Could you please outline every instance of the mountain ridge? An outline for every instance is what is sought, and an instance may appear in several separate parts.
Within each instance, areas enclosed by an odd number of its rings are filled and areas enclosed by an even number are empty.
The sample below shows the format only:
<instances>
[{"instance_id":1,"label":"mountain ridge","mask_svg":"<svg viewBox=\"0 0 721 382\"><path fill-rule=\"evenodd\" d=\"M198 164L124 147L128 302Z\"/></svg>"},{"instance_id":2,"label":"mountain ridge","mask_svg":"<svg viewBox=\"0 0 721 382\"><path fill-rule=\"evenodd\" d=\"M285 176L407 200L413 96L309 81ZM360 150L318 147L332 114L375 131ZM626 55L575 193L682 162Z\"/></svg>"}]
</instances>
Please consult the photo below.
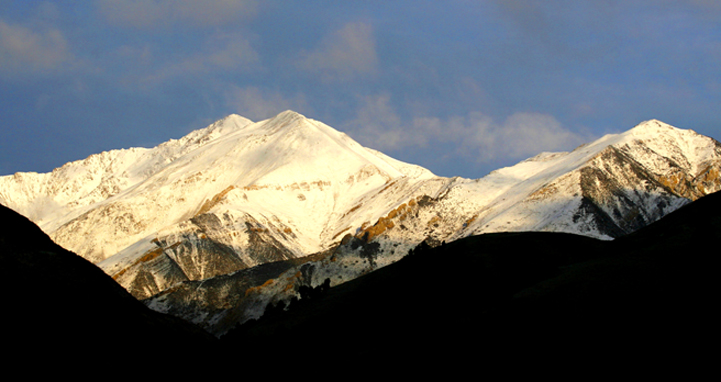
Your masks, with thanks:
<instances>
[{"instance_id":1,"label":"mountain ridge","mask_svg":"<svg viewBox=\"0 0 721 382\"><path fill-rule=\"evenodd\" d=\"M282 305L270 306L262 319L241 325L216 340L179 321L146 309L92 264L60 248L27 219L0 205L0 218L10 228L0 232L1 281L7 294L4 324L10 324L6 343L15 349L10 359L24 360L24 351L32 351L35 358L50 366L81 358L86 361L123 362L123 366L134 370L139 359L149 359L165 367L182 363L187 374L187 351L207 362L241 359L256 366L277 366L277 350L298 349L284 364L306 366L320 356L334 364L357 363L357 357L372 357L397 364L399 354L415 363L425 360L441 366L466 364L476 369L479 358L493 366L498 361L546 366L591 365L627 372L630 366L647 374L659 361L681 366L688 373L686 361L697 363L711 356L696 342L712 333L715 324L711 310L717 288L713 274L714 257L705 243L719 238L721 193L716 192L678 209L651 225L611 242L578 235L548 232L502 232L469 237L434 248L421 245L401 261L337 287L301 291L302 298L292 301L286 312ZM94 351L87 355L67 351L67 343ZM56 271L58 266L73 278L64 278ZM137 368L147 373L147 362Z\"/></svg>"},{"instance_id":2,"label":"mountain ridge","mask_svg":"<svg viewBox=\"0 0 721 382\"><path fill-rule=\"evenodd\" d=\"M422 167L395 160L378 151L365 148L342 132L290 110L256 124L235 114L152 149L132 149L108 152L63 166L57 173L0 177L0 202L19 208L20 212L34 217L54 240L96 263L135 296L161 311L177 310L172 292L194 283L233 274L271 262L293 261L313 254L318 256L299 265L308 272L301 278L289 276L271 286L245 285L257 299L245 302L251 310L231 313L242 320L258 316L269 302L290 298L304 285L316 287L333 273L332 286L399 260L422 241L434 245L488 232L529 231L571 232L607 240L624 235L658 219L694 199L721 188L721 145L715 140L650 119L621 134L609 135L565 153L544 153L476 179L438 177ZM210 322L220 320L218 315L198 313ZM202 305L199 296L177 297ZM225 317L237 306L218 313Z\"/></svg>"},{"instance_id":3,"label":"mountain ridge","mask_svg":"<svg viewBox=\"0 0 721 382\"><path fill-rule=\"evenodd\" d=\"M698 338L708 336L714 326L711 303L718 287L714 285L714 255L705 249L705 241L719 239L721 193L716 192L684 206L642 229L613 241L603 241L578 235L550 232L500 232L467 237L435 248L420 246L398 262L339 286L294 300L284 309L285 304L269 305L267 315L234 328L221 338L227 345L241 341L254 349L252 355L261 360L274 349L291 344L304 343L303 362L315 357L337 342L339 332L365 333L367 340L356 341L342 351L343 356L371 356L381 359L394 359L399 353L416 361L475 365L481 360L553 365L594 365L625 370L634 364L645 372L658 361L664 360L676 365L708 358L704 350L693 345ZM313 333L314 341L303 342L308 333Z\"/></svg>"}]
</instances>

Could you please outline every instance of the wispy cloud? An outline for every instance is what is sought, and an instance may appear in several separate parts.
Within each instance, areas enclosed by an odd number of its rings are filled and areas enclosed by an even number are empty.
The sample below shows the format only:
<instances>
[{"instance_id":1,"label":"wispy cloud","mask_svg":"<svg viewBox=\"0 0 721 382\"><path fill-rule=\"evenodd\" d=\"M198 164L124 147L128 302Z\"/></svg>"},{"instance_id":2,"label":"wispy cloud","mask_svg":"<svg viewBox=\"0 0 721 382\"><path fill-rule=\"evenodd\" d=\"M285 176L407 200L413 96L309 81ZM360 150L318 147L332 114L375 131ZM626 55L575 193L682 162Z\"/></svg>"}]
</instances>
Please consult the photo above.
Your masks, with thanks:
<instances>
[{"instance_id":1,"label":"wispy cloud","mask_svg":"<svg viewBox=\"0 0 721 382\"><path fill-rule=\"evenodd\" d=\"M302 53L299 63L300 68L311 73L320 74L324 80L349 80L361 75L373 74L377 71L378 62L373 31L372 27L368 24L360 22L346 24L343 28L326 37L314 51Z\"/></svg>"},{"instance_id":2,"label":"wispy cloud","mask_svg":"<svg viewBox=\"0 0 721 382\"><path fill-rule=\"evenodd\" d=\"M226 103L234 112L254 121L259 121L273 116L285 110L292 110L303 113L310 113L304 94L299 94L289 97L277 92L256 87L244 87L232 86L225 95L226 99Z\"/></svg>"},{"instance_id":3,"label":"wispy cloud","mask_svg":"<svg viewBox=\"0 0 721 382\"><path fill-rule=\"evenodd\" d=\"M236 33L234 34L221 34L210 37L200 50L188 52L185 56L173 61L167 61L157 64L161 67L144 79L152 83L180 77L184 77L201 74L221 75L233 72L247 72L258 68L260 63L260 56L247 39L242 34ZM146 46L143 50L133 52L147 57L152 55Z\"/></svg>"},{"instance_id":4,"label":"wispy cloud","mask_svg":"<svg viewBox=\"0 0 721 382\"><path fill-rule=\"evenodd\" d=\"M466 115L443 118L429 116L412 117L407 120L402 119L393 106L389 95L383 94L364 98L356 113L356 117L342 127L364 144L376 149L391 151L409 148L425 148L435 143L449 143L457 147L458 154L472 158L479 163L487 163L492 161L524 159L544 151L556 151L567 150L587 141L591 138L580 134L563 127L559 121L551 115L539 113L520 112L512 114L500 124L481 112L470 112Z\"/></svg>"},{"instance_id":5,"label":"wispy cloud","mask_svg":"<svg viewBox=\"0 0 721 382\"><path fill-rule=\"evenodd\" d=\"M13 76L31 73L51 73L59 71L76 60L69 48L68 42L60 30L51 28L43 30L35 29L21 25L6 23L0 19L0 73L4 76Z\"/></svg>"},{"instance_id":6,"label":"wispy cloud","mask_svg":"<svg viewBox=\"0 0 721 382\"><path fill-rule=\"evenodd\" d=\"M403 123L390 101L390 95L386 94L368 96L363 98L354 118L343 124L342 129L348 132L363 144L379 150L395 150L410 146L424 146L426 137L422 135L414 135L404 127Z\"/></svg>"},{"instance_id":7,"label":"wispy cloud","mask_svg":"<svg viewBox=\"0 0 721 382\"><path fill-rule=\"evenodd\" d=\"M463 147L468 153L477 155L478 161L485 162L500 158L517 159L524 159L544 151L558 151L567 150L586 142L589 138L564 128L556 118L547 114L537 113L519 112L511 115L500 125L483 116L470 116L468 127L472 134L467 141L464 141Z\"/></svg>"},{"instance_id":8,"label":"wispy cloud","mask_svg":"<svg viewBox=\"0 0 721 382\"><path fill-rule=\"evenodd\" d=\"M118 26L149 29L167 27L178 24L198 26L202 27L224 25L245 18L254 16L257 10L258 4L257 0L207 0L203 1L189 0L96 0L96 7L100 14L111 23Z\"/></svg>"}]
</instances>

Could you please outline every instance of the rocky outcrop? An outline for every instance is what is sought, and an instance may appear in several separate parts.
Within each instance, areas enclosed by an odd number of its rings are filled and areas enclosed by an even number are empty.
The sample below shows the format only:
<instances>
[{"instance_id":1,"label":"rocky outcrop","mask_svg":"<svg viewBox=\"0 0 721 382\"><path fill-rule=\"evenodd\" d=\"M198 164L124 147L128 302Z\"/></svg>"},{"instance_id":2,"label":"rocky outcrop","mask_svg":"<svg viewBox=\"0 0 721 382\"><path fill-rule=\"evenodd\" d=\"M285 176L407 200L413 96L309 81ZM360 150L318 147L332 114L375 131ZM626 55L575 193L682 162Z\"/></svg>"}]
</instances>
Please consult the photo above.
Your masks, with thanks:
<instances>
[{"instance_id":1,"label":"rocky outcrop","mask_svg":"<svg viewBox=\"0 0 721 382\"><path fill-rule=\"evenodd\" d=\"M721 188L721 145L713 139L651 120L623 133L604 137L566 153L545 153L477 179L437 177L423 168L398 161L365 147L326 125L290 111L254 124L236 115L153 149L114 151L69 164L55 174L20 174L0 178L0 198L30 211L54 239L96 263L135 296L147 300L155 309L189 317L212 328L261 314L267 304L298 296L298 286L316 287L328 278L333 286L397 261L422 242L435 247L471 235L493 232L548 231L574 233L609 240L637 230L697 198ZM250 276L255 269L276 269L259 277ZM326 254L309 259L310 254Z\"/></svg>"}]
</instances>

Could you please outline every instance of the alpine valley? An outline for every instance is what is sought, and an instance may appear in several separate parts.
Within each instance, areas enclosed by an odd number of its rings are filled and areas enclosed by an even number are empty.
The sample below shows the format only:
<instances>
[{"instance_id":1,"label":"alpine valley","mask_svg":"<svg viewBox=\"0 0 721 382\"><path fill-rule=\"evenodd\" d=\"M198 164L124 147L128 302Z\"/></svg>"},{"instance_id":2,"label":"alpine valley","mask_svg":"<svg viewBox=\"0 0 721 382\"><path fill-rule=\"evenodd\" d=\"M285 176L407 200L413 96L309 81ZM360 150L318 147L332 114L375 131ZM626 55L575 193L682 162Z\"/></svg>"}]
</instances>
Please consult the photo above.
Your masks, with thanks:
<instances>
[{"instance_id":1,"label":"alpine valley","mask_svg":"<svg viewBox=\"0 0 721 382\"><path fill-rule=\"evenodd\" d=\"M257 123L233 114L207 127L154 147L107 151L65 165L48 174L22 173L0 177L0 203L29 218L58 244L95 264L151 309L187 319L219 337L249 319L259 318L269 305L285 303L314 288L335 287L400 260L419 245L434 247L484 233L539 231L576 234L607 242L638 230L693 201L721 189L721 144L713 139L654 120L646 121L623 133L606 136L565 153L544 153L478 179L442 178L421 167L402 162L362 146L349 137L324 124L290 111Z\"/></svg>"}]
</instances>

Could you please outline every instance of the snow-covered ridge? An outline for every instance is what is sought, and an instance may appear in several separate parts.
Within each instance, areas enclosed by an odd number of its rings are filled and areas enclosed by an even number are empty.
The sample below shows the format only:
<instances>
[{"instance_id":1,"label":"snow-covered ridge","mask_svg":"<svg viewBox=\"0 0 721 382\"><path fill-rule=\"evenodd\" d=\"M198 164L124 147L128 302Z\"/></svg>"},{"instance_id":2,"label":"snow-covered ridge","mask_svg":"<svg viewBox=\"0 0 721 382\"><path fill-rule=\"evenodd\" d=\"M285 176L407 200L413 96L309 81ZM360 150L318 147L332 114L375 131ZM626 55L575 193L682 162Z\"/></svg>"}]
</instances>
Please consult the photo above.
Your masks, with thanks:
<instances>
[{"instance_id":1,"label":"snow-covered ridge","mask_svg":"<svg viewBox=\"0 0 721 382\"><path fill-rule=\"evenodd\" d=\"M439 243L474 234L503 231L562 231L610 239L643 226L699 196L720 189L721 149L716 140L651 119L621 134L608 135L568 152L541 154L478 179L442 178L421 167L405 163L364 147L334 128L290 110L256 123L235 114L154 148L135 148L103 152L65 165L48 174L22 173L0 177L0 202L31 218L58 243L96 263L139 298L149 297L179 283L215 277L272 261L281 261L334 249L348 235L370 242L377 253L370 264L350 255L351 263L337 263L331 268L349 275L368 271L367 266L377 267L394 261L424 239ZM328 274L330 268L317 274Z\"/></svg>"},{"instance_id":2,"label":"snow-covered ridge","mask_svg":"<svg viewBox=\"0 0 721 382\"><path fill-rule=\"evenodd\" d=\"M67 163L49 173L40 174L32 172L0 177L0 203L5 205L27 216L47 232L52 232L62 223L66 214L73 217L73 212L102 201L147 179L184 154L203 146L220 137L226 135L251 123L248 119L235 115L231 115L204 128L194 131L179 139L172 139L154 148L132 148L106 151L92 155L85 159Z\"/></svg>"},{"instance_id":3,"label":"snow-covered ridge","mask_svg":"<svg viewBox=\"0 0 721 382\"><path fill-rule=\"evenodd\" d=\"M284 247L297 256L323 249L343 231L350 232L383 211L375 211L375 206L367 205L348 213L366 193L383 188L387 183L399 178L419 179L433 177L431 173L364 148L347 136L326 125L287 110L272 118L255 123L236 115L229 116L205 128L192 132L177 140L171 140L151 149L114 150L91 156L85 160L69 163L49 174L21 174L0 178L2 202L32 218L57 241L91 260L101 261L127 248L154 248L135 244L139 239L147 243L160 233L183 229L194 216L223 208L225 217L234 217L226 229L246 230L244 222L251 218L263 225L274 224L280 231L294 234L274 245ZM246 238L234 243L231 248L242 252ZM256 265L255 261L246 258L247 265Z\"/></svg>"},{"instance_id":4,"label":"snow-covered ridge","mask_svg":"<svg viewBox=\"0 0 721 382\"><path fill-rule=\"evenodd\" d=\"M624 133L609 135L565 153L543 153L513 166L497 170L482 179L444 178L429 178L409 188L390 183L383 190L396 193L396 203L374 222L362 225L354 238L345 237L342 244L329 255L289 269L271 279L264 279L255 284L244 284L248 280L231 276L212 283L183 283L177 288L148 299L147 304L154 309L174 314L194 322L219 335L237 323L260 316L267 305L296 296L300 285L316 287L328 280L337 285L396 261L421 241L435 245L475 234L504 231L545 231L568 232L610 239L642 227L702 195L721 190L721 145L713 139L649 120ZM388 200L380 193L367 197L366 202ZM244 293L231 293L240 286ZM189 300L194 308L187 310Z\"/></svg>"}]
</instances>

